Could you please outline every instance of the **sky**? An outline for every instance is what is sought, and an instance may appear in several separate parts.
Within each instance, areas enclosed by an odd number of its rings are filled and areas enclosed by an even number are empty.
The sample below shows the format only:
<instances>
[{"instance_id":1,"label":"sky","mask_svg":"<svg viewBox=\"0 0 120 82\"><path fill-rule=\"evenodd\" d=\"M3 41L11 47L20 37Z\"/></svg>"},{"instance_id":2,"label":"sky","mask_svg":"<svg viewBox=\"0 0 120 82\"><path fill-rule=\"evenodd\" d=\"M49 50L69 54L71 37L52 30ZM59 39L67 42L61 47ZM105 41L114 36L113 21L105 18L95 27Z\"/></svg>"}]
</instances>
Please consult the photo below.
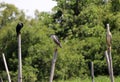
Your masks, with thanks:
<instances>
[{"instance_id":1,"label":"sky","mask_svg":"<svg viewBox=\"0 0 120 82\"><path fill-rule=\"evenodd\" d=\"M40 11L41 13L43 11L50 12L53 7L57 5L55 1L49 0L0 0L0 2L3 2L13 4L19 9L24 11L28 17L29 16L34 17L34 12L36 9Z\"/></svg>"}]
</instances>

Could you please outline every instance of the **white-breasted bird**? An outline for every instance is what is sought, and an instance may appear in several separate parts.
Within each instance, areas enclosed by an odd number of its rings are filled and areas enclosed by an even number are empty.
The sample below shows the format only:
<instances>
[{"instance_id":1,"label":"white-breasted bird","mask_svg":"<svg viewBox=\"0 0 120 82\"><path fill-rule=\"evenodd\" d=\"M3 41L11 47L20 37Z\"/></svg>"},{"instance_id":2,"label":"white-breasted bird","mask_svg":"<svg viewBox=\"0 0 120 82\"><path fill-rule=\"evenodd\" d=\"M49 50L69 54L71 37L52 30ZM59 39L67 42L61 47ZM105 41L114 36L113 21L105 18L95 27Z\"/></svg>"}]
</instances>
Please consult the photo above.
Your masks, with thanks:
<instances>
[{"instance_id":1,"label":"white-breasted bird","mask_svg":"<svg viewBox=\"0 0 120 82\"><path fill-rule=\"evenodd\" d=\"M107 47L110 48L111 48L112 38L112 33L111 35L109 24L107 24L107 28L106 39Z\"/></svg>"},{"instance_id":2,"label":"white-breasted bird","mask_svg":"<svg viewBox=\"0 0 120 82\"><path fill-rule=\"evenodd\" d=\"M50 35L50 36L57 45L61 48L62 48L62 46L57 36L53 34Z\"/></svg>"}]
</instances>

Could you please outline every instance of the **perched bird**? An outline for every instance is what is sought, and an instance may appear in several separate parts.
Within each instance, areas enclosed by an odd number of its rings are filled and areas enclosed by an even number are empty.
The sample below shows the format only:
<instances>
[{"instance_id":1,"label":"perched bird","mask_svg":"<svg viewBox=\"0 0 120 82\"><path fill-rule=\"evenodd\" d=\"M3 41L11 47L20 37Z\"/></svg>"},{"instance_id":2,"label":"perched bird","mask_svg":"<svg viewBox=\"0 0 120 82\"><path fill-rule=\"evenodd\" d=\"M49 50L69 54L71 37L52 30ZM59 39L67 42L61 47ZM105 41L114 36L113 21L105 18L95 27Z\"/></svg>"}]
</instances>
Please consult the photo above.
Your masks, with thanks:
<instances>
[{"instance_id":1,"label":"perched bird","mask_svg":"<svg viewBox=\"0 0 120 82\"><path fill-rule=\"evenodd\" d=\"M20 33L20 31L23 26L23 23L18 23L16 27L16 29L17 37Z\"/></svg>"},{"instance_id":2,"label":"perched bird","mask_svg":"<svg viewBox=\"0 0 120 82\"><path fill-rule=\"evenodd\" d=\"M107 30L106 37L106 41L108 49L112 48L111 47L112 35L110 31L110 28L108 23L107 26Z\"/></svg>"},{"instance_id":3,"label":"perched bird","mask_svg":"<svg viewBox=\"0 0 120 82\"><path fill-rule=\"evenodd\" d=\"M103 0L104 3L108 3L108 0Z\"/></svg>"},{"instance_id":4,"label":"perched bird","mask_svg":"<svg viewBox=\"0 0 120 82\"><path fill-rule=\"evenodd\" d=\"M61 48L62 48L62 45L61 45L59 40L57 36L53 34L50 35L50 36L57 45Z\"/></svg>"}]
</instances>

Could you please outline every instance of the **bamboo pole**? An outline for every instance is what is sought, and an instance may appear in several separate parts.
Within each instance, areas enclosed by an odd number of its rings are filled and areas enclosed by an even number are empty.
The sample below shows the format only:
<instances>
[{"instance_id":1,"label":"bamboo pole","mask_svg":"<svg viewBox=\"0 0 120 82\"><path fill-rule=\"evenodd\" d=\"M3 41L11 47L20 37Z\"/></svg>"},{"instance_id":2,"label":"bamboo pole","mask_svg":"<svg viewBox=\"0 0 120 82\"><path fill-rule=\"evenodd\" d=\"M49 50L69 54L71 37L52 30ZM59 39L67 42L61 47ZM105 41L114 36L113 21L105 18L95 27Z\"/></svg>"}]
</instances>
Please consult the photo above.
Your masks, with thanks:
<instances>
[{"instance_id":1,"label":"bamboo pole","mask_svg":"<svg viewBox=\"0 0 120 82\"><path fill-rule=\"evenodd\" d=\"M18 66L19 64L18 69L18 82L22 82L22 63L21 50L21 34L19 32L18 39Z\"/></svg>"},{"instance_id":2,"label":"bamboo pole","mask_svg":"<svg viewBox=\"0 0 120 82\"><path fill-rule=\"evenodd\" d=\"M5 67L8 77L8 82L11 82L11 80L8 68L6 61L6 59L4 53L2 53L2 55L4 62Z\"/></svg>"},{"instance_id":3,"label":"bamboo pole","mask_svg":"<svg viewBox=\"0 0 120 82\"><path fill-rule=\"evenodd\" d=\"M54 52L52 63L50 76L49 82L52 82L53 80L54 75L55 65L57 57L57 47Z\"/></svg>"},{"instance_id":4,"label":"bamboo pole","mask_svg":"<svg viewBox=\"0 0 120 82\"><path fill-rule=\"evenodd\" d=\"M110 31L110 28L108 23L107 25L107 29L106 38L107 48L107 52L109 61L109 65L110 73L109 71L110 77L111 82L114 82L113 67L112 62L111 47L112 35Z\"/></svg>"},{"instance_id":5,"label":"bamboo pole","mask_svg":"<svg viewBox=\"0 0 120 82\"><path fill-rule=\"evenodd\" d=\"M109 58L110 64L110 70L111 82L114 82L114 78L113 71L112 58L111 52L111 48L109 48L108 51Z\"/></svg>"},{"instance_id":6,"label":"bamboo pole","mask_svg":"<svg viewBox=\"0 0 120 82\"><path fill-rule=\"evenodd\" d=\"M105 54L106 60L108 68L108 71L111 78L110 68L110 64L109 57L106 49Z\"/></svg>"},{"instance_id":7,"label":"bamboo pole","mask_svg":"<svg viewBox=\"0 0 120 82\"><path fill-rule=\"evenodd\" d=\"M94 65L92 61L91 63L91 72L92 82L94 82Z\"/></svg>"},{"instance_id":8,"label":"bamboo pole","mask_svg":"<svg viewBox=\"0 0 120 82\"><path fill-rule=\"evenodd\" d=\"M0 82L3 82L2 77L0 77Z\"/></svg>"},{"instance_id":9,"label":"bamboo pole","mask_svg":"<svg viewBox=\"0 0 120 82\"><path fill-rule=\"evenodd\" d=\"M111 49L107 49L109 50L105 51L106 60L108 67L109 74L111 82L114 82L114 78L113 69L112 60Z\"/></svg>"}]
</instances>

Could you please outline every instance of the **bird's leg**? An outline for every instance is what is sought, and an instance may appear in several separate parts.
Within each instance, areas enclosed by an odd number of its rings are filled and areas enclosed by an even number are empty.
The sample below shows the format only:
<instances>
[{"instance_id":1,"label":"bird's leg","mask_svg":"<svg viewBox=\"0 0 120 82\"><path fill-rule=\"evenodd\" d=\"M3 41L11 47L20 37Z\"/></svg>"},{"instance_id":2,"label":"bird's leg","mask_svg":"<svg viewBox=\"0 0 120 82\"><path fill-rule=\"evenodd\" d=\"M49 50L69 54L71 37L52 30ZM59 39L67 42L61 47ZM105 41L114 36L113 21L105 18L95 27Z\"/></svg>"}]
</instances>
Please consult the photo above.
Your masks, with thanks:
<instances>
[{"instance_id":1,"label":"bird's leg","mask_svg":"<svg viewBox=\"0 0 120 82\"><path fill-rule=\"evenodd\" d=\"M111 45L109 48L109 51L111 51Z\"/></svg>"},{"instance_id":2,"label":"bird's leg","mask_svg":"<svg viewBox=\"0 0 120 82\"><path fill-rule=\"evenodd\" d=\"M112 51L111 50L111 46L108 47L108 52Z\"/></svg>"}]
</instances>

